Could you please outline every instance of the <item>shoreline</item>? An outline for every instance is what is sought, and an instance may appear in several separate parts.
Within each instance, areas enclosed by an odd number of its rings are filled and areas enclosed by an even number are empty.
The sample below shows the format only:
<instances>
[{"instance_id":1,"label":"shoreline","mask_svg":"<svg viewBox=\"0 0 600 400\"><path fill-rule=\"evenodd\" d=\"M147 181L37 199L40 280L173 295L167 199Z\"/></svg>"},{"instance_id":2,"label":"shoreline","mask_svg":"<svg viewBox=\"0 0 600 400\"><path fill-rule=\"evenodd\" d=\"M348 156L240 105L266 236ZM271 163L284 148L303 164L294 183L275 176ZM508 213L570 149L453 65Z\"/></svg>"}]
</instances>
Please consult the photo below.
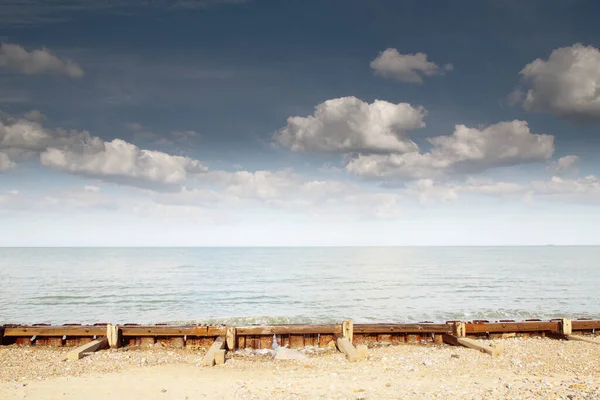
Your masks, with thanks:
<instances>
[{"instance_id":1,"label":"shoreline","mask_svg":"<svg viewBox=\"0 0 600 400\"><path fill-rule=\"evenodd\" d=\"M598 399L600 391L600 346L592 343L565 341L538 337L495 340L506 348L503 354L495 358L467 348L434 344L426 346L416 345L379 346L370 348L368 358L350 364L342 353L329 349L305 348L298 350L308 356L304 361L274 360L270 351L245 349L229 353L225 364L209 368L200 363L205 351L166 348L155 346L148 348L133 346L93 353L81 360L58 361L70 349L64 348L0 346L0 397L7 400L24 398L104 399L108 396L120 398L194 399L198 398L293 399L326 398L339 399L436 398L483 398L487 399L526 398Z\"/></svg>"}]
</instances>

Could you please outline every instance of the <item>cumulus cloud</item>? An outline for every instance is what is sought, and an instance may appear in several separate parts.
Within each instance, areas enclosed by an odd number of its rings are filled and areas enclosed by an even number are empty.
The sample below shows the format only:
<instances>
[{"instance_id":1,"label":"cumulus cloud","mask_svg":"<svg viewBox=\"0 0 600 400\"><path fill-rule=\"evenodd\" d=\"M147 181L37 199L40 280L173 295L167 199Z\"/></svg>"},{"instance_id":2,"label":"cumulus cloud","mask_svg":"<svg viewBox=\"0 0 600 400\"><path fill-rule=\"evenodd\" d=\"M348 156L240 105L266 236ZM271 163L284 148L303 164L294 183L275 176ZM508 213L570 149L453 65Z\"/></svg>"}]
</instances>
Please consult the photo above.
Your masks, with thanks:
<instances>
[{"instance_id":1,"label":"cumulus cloud","mask_svg":"<svg viewBox=\"0 0 600 400\"><path fill-rule=\"evenodd\" d=\"M47 49L38 49L29 51L16 44L0 43L0 66L23 74L34 75L47 73L67 76L71 78L81 78L84 74L83 69L77 64L70 60L64 60L59 58L54 55Z\"/></svg>"},{"instance_id":2,"label":"cumulus cloud","mask_svg":"<svg viewBox=\"0 0 600 400\"><path fill-rule=\"evenodd\" d=\"M7 154L0 152L0 172L5 171L11 169L15 166L15 163L11 161Z\"/></svg>"},{"instance_id":3,"label":"cumulus cloud","mask_svg":"<svg viewBox=\"0 0 600 400\"><path fill-rule=\"evenodd\" d=\"M406 136L406 131L425 127L424 118L427 111L422 107L414 107L406 103L394 104L386 101L376 100L370 104L355 97L344 97L326 101L316 106L314 115L304 117L289 117L286 125L273 138L281 145L287 147L294 151L312 151L338 153L360 152L365 153L401 153L414 151L418 148L415 143Z\"/></svg>"},{"instance_id":4,"label":"cumulus cloud","mask_svg":"<svg viewBox=\"0 0 600 400\"><path fill-rule=\"evenodd\" d=\"M41 123L46 119L46 116L38 110L32 110L25 113L24 116L25 119L31 121Z\"/></svg>"},{"instance_id":5,"label":"cumulus cloud","mask_svg":"<svg viewBox=\"0 0 600 400\"><path fill-rule=\"evenodd\" d=\"M408 83L423 83L423 76L428 76L441 75L446 71L453 71L453 64L446 64L442 69L435 63L427 60L427 54L423 53L409 54L400 54L396 48L389 48L379 54L370 64L376 75L386 78L389 78Z\"/></svg>"},{"instance_id":6,"label":"cumulus cloud","mask_svg":"<svg viewBox=\"0 0 600 400\"><path fill-rule=\"evenodd\" d=\"M359 186L344 182L329 180L308 180L291 170L271 171L260 170L252 172L248 171L229 172L225 171L211 171L196 177L199 182L208 185L203 188L186 188L176 193L161 193L154 196L155 200L160 203L180 206L191 205L214 208L240 207L254 204L293 213L317 217L327 216L333 218L349 219L372 218L380 219L395 218L400 215L401 195L396 193L369 192Z\"/></svg>"},{"instance_id":7,"label":"cumulus cloud","mask_svg":"<svg viewBox=\"0 0 600 400\"><path fill-rule=\"evenodd\" d=\"M517 200L529 203L538 200L586 204L600 204L600 181L594 174L590 176L570 179L554 176L546 181L537 180L527 183L505 182L488 179L477 179L471 178L461 182L443 182L426 179L413 182L407 185L405 193L418 199L420 203L451 203L466 195L482 195L499 198Z\"/></svg>"},{"instance_id":8,"label":"cumulus cloud","mask_svg":"<svg viewBox=\"0 0 600 400\"><path fill-rule=\"evenodd\" d=\"M463 182L447 182L443 183L437 182L431 179L422 179L407 185L407 193L418 197L420 203L426 204L439 202L446 203L452 203L458 201L461 194L466 194L483 195L495 197L521 197L525 196L529 189L526 185L510 182L495 181L491 179L480 179L470 178Z\"/></svg>"},{"instance_id":9,"label":"cumulus cloud","mask_svg":"<svg viewBox=\"0 0 600 400\"><path fill-rule=\"evenodd\" d=\"M580 121L600 121L600 50L592 46L585 46L581 44L575 44L571 46L555 49L547 60L537 59L524 67L520 73L524 80L525 89L519 89L517 93L522 92L520 99L524 108L531 112L546 112Z\"/></svg>"},{"instance_id":10,"label":"cumulus cloud","mask_svg":"<svg viewBox=\"0 0 600 400\"><path fill-rule=\"evenodd\" d=\"M590 175L582 178L570 179L565 179L554 175L549 181L535 181L531 184L533 191L536 195L545 196L563 201L585 203L591 203L596 204L600 203L600 179L593 175Z\"/></svg>"},{"instance_id":11,"label":"cumulus cloud","mask_svg":"<svg viewBox=\"0 0 600 400\"><path fill-rule=\"evenodd\" d=\"M552 162L545 170L551 173L557 175L574 174L578 174L579 172L575 165L579 162L579 157L575 155L568 155L563 157L562 157L557 160Z\"/></svg>"},{"instance_id":12,"label":"cumulus cloud","mask_svg":"<svg viewBox=\"0 0 600 400\"><path fill-rule=\"evenodd\" d=\"M141 149L134 145L120 139L105 141L85 131L67 130L48 130L38 123L21 119L17 119L6 122L0 121L0 149L31 151L39 154L41 164L47 167L72 173L130 184L140 184L147 182L165 185L181 185L189 175L204 172L208 169L199 161L187 157L171 155L163 152Z\"/></svg>"},{"instance_id":13,"label":"cumulus cloud","mask_svg":"<svg viewBox=\"0 0 600 400\"><path fill-rule=\"evenodd\" d=\"M464 125L456 125L453 135L429 138L432 148L430 152L422 153L415 151L402 154L374 154L351 157L346 166L347 171L364 177L404 179L408 180L438 178L463 173L472 173L481 172L493 167L545 161L551 157L554 151L554 137L550 135L531 133L526 121L503 122L488 126L482 129L470 128Z\"/></svg>"},{"instance_id":14,"label":"cumulus cloud","mask_svg":"<svg viewBox=\"0 0 600 400\"><path fill-rule=\"evenodd\" d=\"M258 199L264 200L280 198L287 198L308 197L312 199L324 198L345 193L350 193L355 190L355 186L337 181L306 180L300 175L295 173L291 170L287 169L278 171L260 170L252 172L248 171L237 171L233 172L221 171L211 171L198 176L198 180L208 183L221 189L223 194L231 198Z\"/></svg>"},{"instance_id":15,"label":"cumulus cloud","mask_svg":"<svg viewBox=\"0 0 600 400\"><path fill-rule=\"evenodd\" d=\"M119 139L115 139L108 142L101 141L87 145L82 150L69 148L49 148L41 153L40 160L43 166L83 175L105 177L121 177L160 183L170 185L183 183L187 178L187 173L199 173L204 172L208 169L198 161L186 157L170 155L159 151L143 150L132 144Z\"/></svg>"}]
</instances>

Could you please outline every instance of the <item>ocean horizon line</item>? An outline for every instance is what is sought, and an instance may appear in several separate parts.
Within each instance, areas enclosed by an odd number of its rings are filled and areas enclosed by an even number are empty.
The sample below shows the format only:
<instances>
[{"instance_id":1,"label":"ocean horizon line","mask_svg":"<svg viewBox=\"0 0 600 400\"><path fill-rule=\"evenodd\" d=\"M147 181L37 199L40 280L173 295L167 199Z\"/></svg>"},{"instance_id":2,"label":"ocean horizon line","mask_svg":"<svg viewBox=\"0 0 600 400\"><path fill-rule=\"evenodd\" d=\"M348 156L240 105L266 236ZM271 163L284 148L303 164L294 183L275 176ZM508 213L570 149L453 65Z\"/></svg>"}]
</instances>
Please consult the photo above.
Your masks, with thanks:
<instances>
[{"instance_id":1,"label":"ocean horizon line","mask_svg":"<svg viewBox=\"0 0 600 400\"><path fill-rule=\"evenodd\" d=\"M261 248L265 249L278 248L284 249L317 248L529 248L552 247L599 247L600 243L596 244L497 244L485 244L479 245L475 244L453 245L188 245L169 246L159 245L79 245L35 246L6 246L0 245L0 249L62 249L93 248L103 249L118 248L126 249L149 248L178 249L200 249L204 248L208 249L221 248Z\"/></svg>"}]
</instances>

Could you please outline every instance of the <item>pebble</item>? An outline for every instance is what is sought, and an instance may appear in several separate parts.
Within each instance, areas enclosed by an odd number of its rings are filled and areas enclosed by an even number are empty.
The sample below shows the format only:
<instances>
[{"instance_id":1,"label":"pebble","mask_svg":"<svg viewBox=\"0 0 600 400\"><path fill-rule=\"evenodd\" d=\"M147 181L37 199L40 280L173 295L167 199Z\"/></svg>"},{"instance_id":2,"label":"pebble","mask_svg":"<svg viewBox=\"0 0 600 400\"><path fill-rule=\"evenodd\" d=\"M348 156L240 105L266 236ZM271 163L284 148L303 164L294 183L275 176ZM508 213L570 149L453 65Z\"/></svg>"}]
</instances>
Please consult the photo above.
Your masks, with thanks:
<instances>
[{"instance_id":1,"label":"pebble","mask_svg":"<svg viewBox=\"0 0 600 400\"><path fill-rule=\"evenodd\" d=\"M232 388L238 394L234 397L286 399L301 398L333 398L356 399L358 395L365 398L475 398L479 399L532 398L586 399L600 400L600 347L583 342L558 341L549 339L534 339L513 338L497 340L505 345L505 354L495 358L466 348L445 346L380 346L369 349L370 359L349 363L342 354L332 349L309 348L298 351L308 357L302 361L293 360L278 362L273 361L273 352L248 349L236 351L219 370L234 373L260 368L275 376L275 383L268 389L259 386L256 381L235 379ZM101 351L85 359L61 363L57 361L69 348L25 348L12 346L0 346L0 382L15 382L19 388L31 381L98 373L117 372L124 369L170 364L198 365L205 351L201 350L172 349L155 346L146 349L132 348ZM303 386L303 382L318 378L320 389ZM391 385L401 374L405 374L401 385ZM365 393L353 391L364 388ZM279 389L272 393L274 385Z\"/></svg>"}]
</instances>

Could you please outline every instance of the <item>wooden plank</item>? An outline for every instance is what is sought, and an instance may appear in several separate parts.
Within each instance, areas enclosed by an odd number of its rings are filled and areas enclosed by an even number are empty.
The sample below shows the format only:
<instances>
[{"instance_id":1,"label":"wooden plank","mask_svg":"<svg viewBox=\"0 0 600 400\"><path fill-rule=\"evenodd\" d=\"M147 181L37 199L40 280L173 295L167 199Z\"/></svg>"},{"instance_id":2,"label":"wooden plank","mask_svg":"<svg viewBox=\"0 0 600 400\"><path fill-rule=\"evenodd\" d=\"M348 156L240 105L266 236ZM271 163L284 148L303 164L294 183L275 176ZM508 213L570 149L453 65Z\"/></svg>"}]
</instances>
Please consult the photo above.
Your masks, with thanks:
<instances>
[{"instance_id":1,"label":"wooden plank","mask_svg":"<svg viewBox=\"0 0 600 400\"><path fill-rule=\"evenodd\" d=\"M202 364L209 366L214 366L216 361L215 360L216 352L225 348L226 342L226 338L223 336L221 336L216 338L209 350L207 352L202 360Z\"/></svg>"},{"instance_id":2,"label":"wooden plank","mask_svg":"<svg viewBox=\"0 0 600 400\"><path fill-rule=\"evenodd\" d=\"M214 336L212 337L222 336L226 335L227 327L225 326L208 326L207 329L207 336Z\"/></svg>"},{"instance_id":3,"label":"wooden plank","mask_svg":"<svg viewBox=\"0 0 600 400\"><path fill-rule=\"evenodd\" d=\"M215 364L217 365L221 365L225 363L225 355L226 351L223 349L219 350L218 349L215 353Z\"/></svg>"},{"instance_id":4,"label":"wooden plank","mask_svg":"<svg viewBox=\"0 0 600 400\"><path fill-rule=\"evenodd\" d=\"M600 330L600 320L572 320L572 331L591 330Z\"/></svg>"},{"instance_id":5,"label":"wooden plank","mask_svg":"<svg viewBox=\"0 0 600 400\"><path fill-rule=\"evenodd\" d=\"M4 327L2 326L0 326L0 345L3 345L4 331Z\"/></svg>"},{"instance_id":6,"label":"wooden plank","mask_svg":"<svg viewBox=\"0 0 600 400\"><path fill-rule=\"evenodd\" d=\"M139 337L162 336L207 336L207 327L185 326L121 326L120 328L122 337Z\"/></svg>"},{"instance_id":7,"label":"wooden plank","mask_svg":"<svg viewBox=\"0 0 600 400\"><path fill-rule=\"evenodd\" d=\"M336 341L337 346L340 351L345 354L348 361L353 362L359 360L360 356L357 350L350 342L347 338L339 336Z\"/></svg>"},{"instance_id":8,"label":"wooden plank","mask_svg":"<svg viewBox=\"0 0 600 400\"><path fill-rule=\"evenodd\" d=\"M105 336L106 332L106 328L103 326L20 326L16 327L6 327L4 330L4 337L31 337L33 336L46 337L70 336L81 337Z\"/></svg>"},{"instance_id":9,"label":"wooden plank","mask_svg":"<svg viewBox=\"0 0 600 400\"><path fill-rule=\"evenodd\" d=\"M356 346L356 348L360 358L363 359L367 359L368 357L368 347L365 345L364 344Z\"/></svg>"},{"instance_id":10,"label":"wooden plank","mask_svg":"<svg viewBox=\"0 0 600 400\"><path fill-rule=\"evenodd\" d=\"M289 344L289 348L301 348L305 347L304 339L304 335L290 335Z\"/></svg>"},{"instance_id":11,"label":"wooden plank","mask_svg":"<svg viewBox=\"0 0 600 400\"><path fill-rule=\"evenodd\" d=\"M236 327L236 335L274 335L272 334L282 335L297 334L295 335L314 334L335 334L340 330L336 328L336 325L282 325L260 326L254 326Z\"/></svg>"},{"instance_id":12,"label":"wooden plank","mask_svg":"<svg viewBox=\"0 0 600 400\"><path fill-rule=\"evenodd\" d=\"M483 352L484 352L494 357L500 355L503 351L503 347L499 346L495 347L490 346L479 343L477 340L464 337L460 337L453 335L447 334L443 334L443 342L456 346L462 346Z\"/></svg>"},{"instance_id":13,"label":"wooden plank","mask_svg":"<svg viewBox=\"0 0 600 400\"><path fill-rule=\"evenodd\" d=\"M320 334L319 337L319 341L318 346L323 348L328 346L328 345L334 338L332 334Z\"/></svg>"},{"instance_id":14,"label":"wooden plank","mask_svg":"<svg viewBox=\"0 0 600 400\"><path fill-rule=\"evenodd\" d=\"M104 348L108 346L108 338L104 337L105 338L98 339L91 342L83 345L69 352L62 360L76 360L81 359L84 355L84 353L91 353Z\"/></svg>"},{"instance_id":15,"label":"wooden plank","mask_svg":"<svg viewBox=\"0 0 600 400\"><path fill-rule=\"evenodd\" d=\"M268 335L264 335L259 338L260 349L272 349L273 342L272 337L273 336Z\"/></svg>"},{"instance_id":16,"label":"wooden plank","mask_svg":"<svg viewBox=\"0 0 600 400\"><path fill-rule=\"evenodd\" d=\"M532 322L516 322L494 323L482 323L478 324L472 323L466 323L466 334L489 333L506 333L541 332L555 332L559 330L559 321L538 322L534 321Z\"/></svg>"},{"instance_id":17,"label":"wooden plank","mask_svg":"<svg viewBox=\"0 0 600 400\"><path fill-rule=\"evenodd\" d=\"M354 324L354 333L368 333L387 334L398 333L402 334L415 333L449 333L451 329L451 325L447 324Z\"/></svg>"},{"instance_id":18,"label":"wooden plank","mask_svg":"<svg viewBox=\"0 0 600 400\"><path fill-rule=\"evenodd\" d=\"M594 344L596 344L600 345L600 340L593 338L585 336L579 335L566 335L566 338L569 340L578 341L582 341Z\"/></svg>"}]
</instances>

